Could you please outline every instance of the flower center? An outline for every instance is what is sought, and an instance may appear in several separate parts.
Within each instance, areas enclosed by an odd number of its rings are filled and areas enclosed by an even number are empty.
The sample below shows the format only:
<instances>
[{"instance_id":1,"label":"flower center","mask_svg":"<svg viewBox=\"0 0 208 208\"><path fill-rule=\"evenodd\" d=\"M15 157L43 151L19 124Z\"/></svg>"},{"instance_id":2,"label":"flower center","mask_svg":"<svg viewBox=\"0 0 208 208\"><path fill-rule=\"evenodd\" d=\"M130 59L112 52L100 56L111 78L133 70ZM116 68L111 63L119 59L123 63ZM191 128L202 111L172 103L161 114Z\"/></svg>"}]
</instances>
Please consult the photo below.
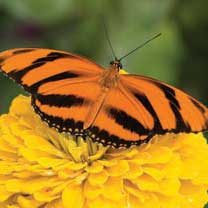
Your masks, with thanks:
<instances>
[{"instance_id":1,"label":"flower center","mask_svg":"<svg viewBox=\"0 0 208 208\"><path fill-rule=\"evenodd\" d=\"M82 136L78 136L72 135L68 133L61 133L58 139L55 143L53 139L51 138L49 142L50 142L54 145L60 150L66 154L69 159L77 163L81 163L80 162L84 163L86 162L90 164L91 163L95 160L102 158L102 157L105 153L109 147L105 147L101 144L95 143L88 137L84 139Z\"/></svg>"}]
</instances>

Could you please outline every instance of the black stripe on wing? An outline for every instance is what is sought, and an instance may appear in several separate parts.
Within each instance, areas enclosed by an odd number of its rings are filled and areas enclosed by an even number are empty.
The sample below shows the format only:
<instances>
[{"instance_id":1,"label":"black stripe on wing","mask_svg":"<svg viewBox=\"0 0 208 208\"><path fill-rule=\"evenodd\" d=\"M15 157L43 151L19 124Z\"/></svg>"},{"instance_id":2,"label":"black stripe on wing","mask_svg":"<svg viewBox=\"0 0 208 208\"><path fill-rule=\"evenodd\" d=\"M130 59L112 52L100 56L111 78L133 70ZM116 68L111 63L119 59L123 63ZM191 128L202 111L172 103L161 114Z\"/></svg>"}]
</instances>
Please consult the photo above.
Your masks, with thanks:
<instances>
[{"instance_id":1,"label":"black stripe on wing","mask_svg":"<svg viewBox=\"0 0 208 208\"><path fill-rule=\"evenodd\" d=\"M32 48L23 48L21 49L15 49L12 53L12 55L6 56L4 58L4 56L0 58L0 64L4 65L2 63L6 60L14 55L18 55L19 54L32 52L38 49ZM1 65L0 68L2 67Z\"/></svg>"},{"instance_id":2,"label":"black stripe on wing","mask_svg":"<svg viewBox=\"0 0 208 208\"><path fill-rule=\"evenodd\" d=\"M197 109L203 114L207 111L206 110L202 105L199 105L201 104L193 99L194 98L189 97L190 100Z\"/></svg>"},{"instance_id":3,"label":"black stripe on wing","mask_svg":"<svg viewBox=\"0 0 208 208\"><path fill-rule=\"evenodd\" d=\"M39 58L32 62L33 64L43 62L50 62L58 59L65 58L78 58L70 54L59 52L52 52L47 55L47 56Z\"/></svg>"},{"instance_id":4,"label":"black stripe on wing","mask_svg":"<svg viewBox=\"0 0 208 208\"><path fill-rule=\"evenodd\" d=\"M125 129L129 130L129 131L137 133L139 135L148 135L150 131L150 130L145 128L138 120L129 115L125 112L119 109L117 109L113 107L107 107L106 110L106 112L110 118L111 118L116 121L115 122L121 126Z\"/></svg>"},{"instance_id":5,"label":"black stripe on wing","mask_svg":"<svg viewBox=\"0 0 208 208\"><path fill-rule=\"evenodd\" d=\"M48 63L49 62L55 61L55 60L63 58L78 58L74 56L71 56L73 55L57 52L52 52L47 55L47 56L39 58L32 62L32 64L22 69L15 69L9 72L8 75L9 76L13 78L13 79L17 81L17 83L21 84L22 83L22 79L25 74Z\"/></svg>"},{"instance_id":6,"label":"black stripe on wing","mask_svg":"<svg viewBox=\"0 0 208 208\"><path fill-rule=\"evenodd\" d=\"M203 130L207 130L208 128L208 120L206 116L206 113L207 109L201 104L195 100L191 97L189 97L189 99L195 107L199 110L202 115L204 119L204 123Z\"/></svg>"},{"instance_id":7,"label":"black stripe on wing","mask_svg":"<svg viewBox=\"0 0 208 208\"><path fill-rule=\"evenodd\" d=\"M153 134L146 135L146 138L142 140L134 141L129 140L132 139L126 140L117 136L113 134L110 134L107 130L100 128L96 126L93 126L88 129L84 130L84 133L91 138L94 142L98 142L103 144L105 146L110 146L116 148L128 148L132 146L138 146L144 143L148 143L149 141L153 136Z\"/></svg>"},{"instance_id":8,"label":"black stripe on wing","mask_svg":"<svg viewBox=\"0 0 208 208\"><path fill-rule=\"evenodd\" d=\"M141 102L144 108L150 113L154 120L154 126L152 130L153 131L159 134L160 133L161 133L165 130L162 127L160 120L151 103L147 97L145 96L147 95L137 92L132 92L133 94L139 102Z\"/></svg>"},{"instance_id":9,"label":"black stripe on wing","mask_svg":"<svg viewBox=\"0 0 208 208\"><path fill-rule=\"evenodd\" d=\"M46 95L36 94L38 95L34 96L42 105L46 105L60 107L67 107L69 108L75 106L80 106L87 105L91 102L85 98L74 95L62 95L56 94Z\"/></svg>"},{"instance_id":10,"label":"black stripe on wing","mask_svg":"<svg viewBox=\"0 0 208 208\"><path fill-rule=\"evenodd\" d=\"M69 132L73 134L82 134L83 130L83 121L76 121L72 118L68 118L64 120L63 118L56 116L50 115L46 113L41 111L41 110L36 104L36 98L32 96L32 98L31 103L35 111L41 118L44 121L50 126L48 127L53 127L57 129L60 132Z\"/></svg>"},{"instance_id":11,"label":"black stripe on wing","mask_svg":"<svg viewBox=\"0 0 208 208\"><path fill-rule=\"evenodd\" d=\"M25 53L31 52L38 49L33 48L24 48L22 49L18 49L16 50L11 54L15 55Z\"/></svg>"},{"instance_id":12,"label":"black stripe on wing","mask_svg":"<svg viewBox=\"0 0 208 208\"><path fill-rule=\"evenodd\" d=\"M10 77L14 79L17 83L21 84L22 82L22 77L27 73L32 70L37 68L45 64L44 62L38 62L40 63L36 63L28 66L21 70L17 70L15 69L11 71L8 73L6 74Z\"/></svg>"},{"instance_id":13,"label":"black stripe on wing","mask_svg":"<svg viewBox=\"0 0 208 208\"><path fill-rule=\"evenodd\" d=\"M176 124L175 132L191 132L191 128L189 124L188 123L184 121L183 117L180 111L181 107L176 97L174 96L176 95L174 89L171 88L161 83L152 81L164 94L165 96L169 101L170 107L173 113L174 113Z\"/></svg>"},{"instance_id":14,"label":"black stripe on wing","mask_svg":"<svg viewBox=\"0 0 208 208\"><path fill-rule=\"evenodd\" d=\"M37 93L39 87L42 85L50 82L62 80L70 78L75 78L79 77L79 75L71 72L62 72L64 73L60 73L49 77L41 80L30 86L24 85L23 86L25 90L33 94Z\"/></svg>"}]
</instances>

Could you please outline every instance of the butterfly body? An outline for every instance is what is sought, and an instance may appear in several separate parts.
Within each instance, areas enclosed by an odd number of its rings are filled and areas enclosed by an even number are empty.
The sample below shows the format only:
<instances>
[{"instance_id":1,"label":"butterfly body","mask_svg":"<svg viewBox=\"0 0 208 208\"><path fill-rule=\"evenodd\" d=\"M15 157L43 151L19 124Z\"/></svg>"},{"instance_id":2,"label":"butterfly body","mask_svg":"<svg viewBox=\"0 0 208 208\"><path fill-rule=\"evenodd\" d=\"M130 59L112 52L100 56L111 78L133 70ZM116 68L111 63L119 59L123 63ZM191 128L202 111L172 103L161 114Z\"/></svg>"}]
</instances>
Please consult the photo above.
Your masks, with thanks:
<instances>
[{"instance_id":1,"label":"butterfly body","mask_svg":"<svg viewBox=\"0 0 208 208\"><path fill-rule=\"evenodd\" d=\"M110 145L114 147L129 147L132 145L139 145L150 140L155 134L164 134L168 132L172 132L176 133L183 132L200 132L208 129L208 111L206 107L197 100L176 88L160 81L145 76L125 74L118 73L122 67L121 63L117 60L111 62L110 67L106 69L87 59L77 55L65 52L50 49L30 48L24 48L22 49L13 49L0 53L0 68L3 72L22 86L25 90L31 94L32 100L32 105L36 113L52 127L54 127L61 132L69 132L76 135L81 135L91 137L93 141L97 141L105 145Z\"/></svg>"},{"instance_id":2,"label":"butterfly body","mask_svg":"<svg viewBox=\"0 0 208 208\"><path fill-rule=\"evenodd\" d=\"M103 71L103 74L101 75L100 82L101 88L105 90L104 91L108 90L114 87L118 84L119 78L119 70L115 67L117 66L112 65L111 67Z\"/></svg>"}]
</instances>

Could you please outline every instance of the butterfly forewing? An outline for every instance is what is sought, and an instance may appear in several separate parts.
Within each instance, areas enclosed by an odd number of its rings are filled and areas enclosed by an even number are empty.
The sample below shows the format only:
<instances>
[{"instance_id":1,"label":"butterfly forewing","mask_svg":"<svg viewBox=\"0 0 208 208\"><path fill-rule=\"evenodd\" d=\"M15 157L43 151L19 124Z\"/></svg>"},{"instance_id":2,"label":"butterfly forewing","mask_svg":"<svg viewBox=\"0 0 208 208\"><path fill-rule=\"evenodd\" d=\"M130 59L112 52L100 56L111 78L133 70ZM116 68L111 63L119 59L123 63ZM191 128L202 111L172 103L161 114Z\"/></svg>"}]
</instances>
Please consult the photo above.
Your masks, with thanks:
<instances>
[{"instance_id":1,"label":"butterfly forewing","mask_svg":"<svg viewBox=\"0 0 208 208\"><path fill-rule=\"evenodd\" d=\"M32 104L35 110L41 117L44 120L51 126L56 127L59 131L78 132L83 132L83 124L90 106L96 98L99 89L97 80L101 73L103 68L85 58L72 54L66 52L48 49L28 48L24 48L20 49L13 49L0 53L0 67L2 71L17 82L32 94Z\"/></svg>"},{"instance_id":2,"label":"butterfly forewing","mask_svg":"<svg viewBox=\"0 0 208 208\"><path fill-rule=\"evenodd\" d=\"M206 107L195 99L178 89L174 87L157 80L150 78L142 76L132 75L122 75L122 81L124 85L131 93L133 97L137 99L139 103L143 103L143 105L151 114L154 119L154 126L152 130L156 134L163 134L167 132L197 132L205 130L208 128L208 111Z\"/></svg>"},{"instance_id":3,"label":"butterfly forewing","mask_svg":"<svg viewBox=\"0 0 208 208\"><path fill-rule=\"evenodd\" d=\"M10 50L0 53L0 67L3 72L20 84L29 92L33 94L37 92L39 87L46 83L50 83L54 82L55 87L56 81L63 82L61 81L77 78L85 78L94 76L102 72L102 68L93 62L79 56L65 52L54 50L48 49L26 48L28 49L22 48L24 49L14 49Z\"/></svg>"}]
</instances>

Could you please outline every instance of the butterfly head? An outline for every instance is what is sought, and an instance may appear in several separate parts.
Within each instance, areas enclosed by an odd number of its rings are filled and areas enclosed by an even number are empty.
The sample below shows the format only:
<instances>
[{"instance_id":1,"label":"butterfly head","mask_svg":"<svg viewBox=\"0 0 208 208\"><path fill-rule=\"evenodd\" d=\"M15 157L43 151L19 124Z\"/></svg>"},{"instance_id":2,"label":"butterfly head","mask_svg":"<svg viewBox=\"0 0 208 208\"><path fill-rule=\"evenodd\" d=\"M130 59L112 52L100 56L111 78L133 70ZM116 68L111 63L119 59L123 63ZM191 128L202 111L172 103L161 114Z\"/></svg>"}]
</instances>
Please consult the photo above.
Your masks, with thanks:
<instances>
[{"instance_id":1,"label":"butterfly head","mask_svg":"<svg viewBox=\"0 0 208 208\"><path fill-rule=\"evenodd\" d=\"M114 68L118 70L118 71L122 69L122 65L119 59L115 59L115 60L110 62L110 65Z\"/></svg>"}]
</instances>

